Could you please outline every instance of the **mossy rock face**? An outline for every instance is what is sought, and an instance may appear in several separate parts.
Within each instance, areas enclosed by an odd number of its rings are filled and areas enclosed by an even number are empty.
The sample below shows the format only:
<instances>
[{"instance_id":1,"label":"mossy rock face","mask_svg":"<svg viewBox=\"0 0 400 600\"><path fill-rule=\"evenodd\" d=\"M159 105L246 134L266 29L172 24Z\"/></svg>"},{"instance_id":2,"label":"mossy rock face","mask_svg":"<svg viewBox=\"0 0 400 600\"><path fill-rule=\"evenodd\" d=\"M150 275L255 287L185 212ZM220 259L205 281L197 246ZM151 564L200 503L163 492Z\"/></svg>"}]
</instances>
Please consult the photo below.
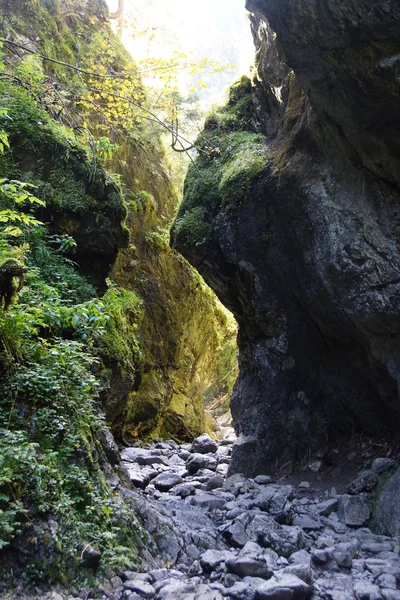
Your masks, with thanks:
<instances>
[{"instance_id":1,"label":"mossy rock face","mask_svg":"<svg viewBox=\"0 0 400 600\"><path fill-rule=\"evenodd\" d=\"M104 171L88 158L88 147L78 142L71 130L52 119L48 111L23 89L0 81L0 105L6 109L10 118L5 123L14 154L0 157L0 167L4 175L34 184L37 196L46 201L46 208L38 210L37 217L49 224L50 232L71 234L77 245L70 257L79 264L81 271L96 287L101 295L105 290L105 279L109 276L127 291L136 293L143 300L141 310L131 310L129 300L125 298L118 329L111 327L98 347L110 384L102 393L107 418L117 434L130 439L142 436L161 435L187 440L208 429L200 393L216 379L215 363L224 328L217 314L215 300L187 262L169 248L168 226L176 210L177 200L164 159L162 147L154 132L141 124L133 132L131 126L113 133L118 149L113 158L113 171L118 173L126 194L125 204L119 190ZM105 1L89 2L84 14L76 10L66 16L67 4L53 0L17 2L8 4L10 39L20 40L28 37L33 48L67 63L83 66L98 35L109 41L115 56L114 71L122 70L131 59L107 28ZM69 75L68 89L80 96L86 93L79 75L58 65L44 61L45 73L63 85ZM248 80L243 80L235 92L242 104L243 119L251 100ZM235 187L232 173L227 175L225 188ZM7 62L14 67L19 61L7 55ZM40 40L32 39L32 32L41 31ZM98 122L94 124L94 131L102 130ZM243 174L243 186L247 189L248 182Z\"/></svg>"},{"instance_id":2,"label":"mossy rock face","mask_svg":"<svg viewBox=\"0 0 400 600\"><path fill-rule=\"evenodd\" d=\"M138 256L142 259L135 261L133 268L129 268L131 260L128 250L121 251L113 271L113 278L125 287L133 287L143 300L144 310L137 334L142 352L142 359L136 375L136 389L130 393L126 399L120 398L120 411L114 414L114 426L126 440L156 436L171 437L177 440L189 440L209 429L204 410L201 393L217 379L216 367L220 350L221 338L220 332L225 328L220 320L215 299L206 289L200 278L183 258L169 248L159 250L156 255L148 254L147 245L137 247Z\"/></svg>"},{"instance_id":3,"label":"mossy rock face","mask_svg":"<svg viewBox=\"0 0 400 600\"><path fill-rule=\"evenodd\" d=\"M88 157L85 149L62 127L56 124L25 90L11 85L0 83L0 103L7 112L8 117L3 124L13 151L0 156L0 167L3 177L24 181L35 186L35 194L46 203L46 207L36 210L37 217L48 224L53 232L70 234L78 244L75 258L85 272L95 284L102 288L111 263L115 260L118 248L128 243L128 233L123 224L126 214L126 208L120 192L101 167L97 167Z\"/></svg>"},{"instance_id":4,"label":"mossy rock face","mask_svg":"<svg viewBox=\"0 0 400 600\"><path fill-rule=\"evenodd\" d=\"M231 88L227 105L211 113L207 119L204 131L197 142L198 155L194 164L190 166L185 182L184 199L172 228L172 236L177 248L198 248L212 240L215 228L214 217L222 210L228 210L236 204L245 203L249 198L265 173L271 165L271 154L267 148L265 138L262 134L256 132L254 127L255 123L252 90L252 84L248 78L244 77Z\"/></svg>"}]
</instances>

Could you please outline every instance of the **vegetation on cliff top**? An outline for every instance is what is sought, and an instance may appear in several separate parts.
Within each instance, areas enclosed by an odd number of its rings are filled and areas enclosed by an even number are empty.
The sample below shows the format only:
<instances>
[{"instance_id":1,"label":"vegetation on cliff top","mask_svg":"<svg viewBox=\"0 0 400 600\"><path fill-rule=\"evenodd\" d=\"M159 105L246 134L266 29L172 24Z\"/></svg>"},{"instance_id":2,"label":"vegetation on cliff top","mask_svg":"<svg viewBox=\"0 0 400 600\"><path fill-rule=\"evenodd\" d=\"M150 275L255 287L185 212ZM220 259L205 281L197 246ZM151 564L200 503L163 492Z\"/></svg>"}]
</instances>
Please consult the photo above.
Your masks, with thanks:
<instances>
[{"instance_id":1,"label":"vegetation on cliff top","mask_svg":"<svg viewBox=\"0 0 400 600\"><path fill-rule=\"evenodd\" d=\"M270 155L266 147L264 136L255 132L252 122L252 106L251 83L248 77L244 77L231 88L228 103L224 107L214 110L207 118L204 131L196 142L198 153L196 160L189 168L185 183L183 202L173 227L173 237L178 247L186 246L193 247L198 246L213 236L213 229L209 218L217 214L221 206L227 206L231 203L244 202L252 190L253 185L259 180L270 160Z\"/></svg>"}]
</instances>

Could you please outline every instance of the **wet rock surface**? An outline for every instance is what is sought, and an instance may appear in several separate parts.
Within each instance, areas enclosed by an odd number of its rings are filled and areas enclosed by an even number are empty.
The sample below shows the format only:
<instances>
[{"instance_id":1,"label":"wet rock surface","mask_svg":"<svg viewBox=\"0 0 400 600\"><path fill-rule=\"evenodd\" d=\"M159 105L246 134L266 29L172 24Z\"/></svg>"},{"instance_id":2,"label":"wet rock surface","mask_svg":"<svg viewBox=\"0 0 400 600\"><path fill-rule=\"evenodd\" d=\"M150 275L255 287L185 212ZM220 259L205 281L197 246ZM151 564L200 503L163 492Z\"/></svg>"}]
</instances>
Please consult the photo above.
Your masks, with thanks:
<instances>
[{"instance_id":1,"label":"wet rock surface","mask_svg":"<svg viewBox=\"0 0 400 600\"><path fill-rule=\"evenodd\" d=\"M372 498L363 485L357 494L353 485L351 494L337 494L334 489L322 491L305 480L294 486L267 476L248 478L241 474L227 475L226 471L232 451L233 439L226 436L215 449L210 442L209 451L202 454L206 462L212 460L212 469L203 466L194 473L190 468L191 458L197 456L198 444L179 445L171 441L140 445L122 450L123 463L138 491L131 494L145 527L158 546L151 551L160 555L167 567L154 566L149 556L148 568L141 567L141 571L127 571L114 578L100 590L93 590L87 598L138 600L142 598L157 600L271 600L326 600L400 600L400 559L398 553L399 539L373 533L367 526ZM72 600L72 596L61 593L56 600ZM57 596L46 595L39 597L54 600ZM355 481L366 481L362 473ZM218 478L219 486L209 485ZM146 474L138 484L140 472ZM155 455L163 460L153 461Z\"/></svg>"}]
</instances>

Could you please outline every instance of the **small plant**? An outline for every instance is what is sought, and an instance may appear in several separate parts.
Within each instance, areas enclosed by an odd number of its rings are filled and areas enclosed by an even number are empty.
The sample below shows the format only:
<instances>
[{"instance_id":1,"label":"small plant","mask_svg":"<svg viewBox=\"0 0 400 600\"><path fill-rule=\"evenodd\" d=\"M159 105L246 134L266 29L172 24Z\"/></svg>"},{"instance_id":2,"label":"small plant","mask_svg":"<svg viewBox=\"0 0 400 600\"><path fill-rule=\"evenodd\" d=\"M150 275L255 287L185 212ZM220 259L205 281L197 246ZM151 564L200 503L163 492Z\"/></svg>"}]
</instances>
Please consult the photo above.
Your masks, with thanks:
<instances>
[{"instance_id":1,"label":"small plant","mask_svg":"<svg viewBox=\"0 0 400 600\"><path fill-rule=\"evenodd\" d=\"M160 229L156 231L151 231L146 234L145 239L147 244L155 253L166 252L170 249L169 240L169 232L164 230Z\"/></svg>"},{"instance_id":2,"label":"small plant","mask_svg":"<svg viewBox=\"0 0 400 600\"><path fill-rule=\"evenodd\" d=\"M105 161L112 159L115 153L118 149L118 145L111 142L111 141L108 137L102 136L96 140L96 151L99 158Z\"/></svg>"}]
</instances>

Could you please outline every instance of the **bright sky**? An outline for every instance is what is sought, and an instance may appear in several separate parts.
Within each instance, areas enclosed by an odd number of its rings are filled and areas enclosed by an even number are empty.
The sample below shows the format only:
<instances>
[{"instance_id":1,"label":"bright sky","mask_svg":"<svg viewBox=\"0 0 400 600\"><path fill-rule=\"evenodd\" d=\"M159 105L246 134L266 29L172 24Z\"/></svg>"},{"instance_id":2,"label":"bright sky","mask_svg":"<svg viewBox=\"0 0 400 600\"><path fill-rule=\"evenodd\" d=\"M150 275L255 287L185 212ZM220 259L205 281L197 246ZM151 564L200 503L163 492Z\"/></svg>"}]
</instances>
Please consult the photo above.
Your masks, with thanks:
<instances>
[{"instance_id":1,"label":"bright sky","mask_svg":"<svg viewBox=\"0 0 400 600\"><path fill-rule=\"evenodd\" d=\"M244 6L246 0L203 0L199 2L192 0L125 0L125 24L123 42L136 60L150 56L167 57L175 50L190 54L197 61L205 57L224 63L229 63L235 65L235 70L223 75L219 74L207 81L208 87L204 94L208 105L219 100L222 92L243 73L247 73L254 59L254 48L250 31L250 25ZM154 36L152 40L141 38L132 39L132 26L139 32L151 26ZM115 11L119 0L107 0L111 11Z\"/></svg>"}]
</instances>

